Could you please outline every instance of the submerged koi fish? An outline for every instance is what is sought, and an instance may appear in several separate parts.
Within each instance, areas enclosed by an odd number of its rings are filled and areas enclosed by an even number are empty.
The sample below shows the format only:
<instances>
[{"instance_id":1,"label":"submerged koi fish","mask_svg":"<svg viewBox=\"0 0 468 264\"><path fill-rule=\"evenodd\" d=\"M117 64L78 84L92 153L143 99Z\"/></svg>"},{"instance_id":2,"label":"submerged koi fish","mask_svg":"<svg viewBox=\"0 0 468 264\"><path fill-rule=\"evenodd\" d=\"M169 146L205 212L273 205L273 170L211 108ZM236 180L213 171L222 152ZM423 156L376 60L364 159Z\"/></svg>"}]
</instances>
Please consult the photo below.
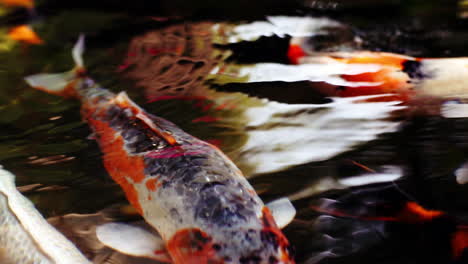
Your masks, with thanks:
<instances>
[{"instance_id":1,"label":"submerged koi fish","mask_svg":"<svg viewBox=\"0 0 468 264\"><path fill-rule=\"evenodd\" d=\"M55 264L59 263L68 264L81 264L90 263L72 243L50 225L34 207L32 203L18 192L14 183L14 175L7 171L0 168L0 259L0 263L5 264Z\"/></svg>"},{"instance_id":2,"label":"submerged koi fish","mask_svg":"<svg viewBox=\"0 0 468 264\"><path fill-rule=\"evenodd\" d=\"M34 1L32 0L0 0L0 4L2 4L6 6L13 6L22 7L26 8L31 9L34 7Z\"/></svg>"},{"instance_id":3,"label":"submerged koi fish","mask_svg":"<svg viewBox=\"0 0 468 264\"><path fill-rule=\"evenodd\" d=\"M314 54L306 48L303 39L299 38L293 38L289 47L288 56L291 63L296 64L306 64L312 62L321 61L325 63L330 63L337 62L355 65L371 64L381 66L378 71L355 74L343 74L339 77L349 82L366 82L370 84L353 87L339 87L335 90L323 91L330 95L342 97L391 93L395 94L395 99L407 101L416 97L436 97L443 98L464 97L468 97L468 58L418 58L391 53L383 52L373 52L363 51L349 52L321 53Z\"/></svg>"},{"instance_id":4,"label":"submerged koi fish","mask_svg":"<svg viewBox=\"0 0 468 264\"><path fill-rule=\"evenodd\" d=\"M448 235L450 239L451 254L454 260L457 260L463 256L468 249L468 226L457 223L458 222L444 211L426 209L416 202L408 201L403 204L401 208L389 214L378 214L374 213L364 214L362 212L358 215L334 208L326 208L332 206L333 207L333 202L327 201L328 206L311 206L312 209L320 213L343 218L348 218L359 219L365 221L373 221L396 222L411 225L423 226L429 223L434 223L441 219L446 219L453 228ZM376 211L375 207L373 211Z\"/></svg>"},{"instance_id":5,"label":"submerged koi fish","mask_svg":"<svg viewBox=\"0 0 468 264\"><path fill-rule=\"evenodd\" d=\"M44 42L32 28L31 26L26 24L12 26L8 31L6 35L9 39L13 41L31 44L36 45L42 44ZM3 5L9 7L21 7L27 9L30 17L34 17L35 15L34 4L34 0L0 0L0 7Z\"/></svg>"},{"instance_id":6,"label":"submerged koi fish","mask_svg":"<svg viewBox=\"0 0 468 264\"><path fill-rule=\"evenodd\" d=\"M186 133L168 121L150 114L131 101L124 92L115 94L99 86L85 74L81 56L84 49L84 40L81 36L73 50L73 57L77 65L75 70L61 74L41 74L27 77L26 81L33 87L54 94L78 98L82 103L82 115L94 132L103 154L104 165L111 176L123 189L129 201L152 227L160 234L170 258L165 258L166 252L157 246L147 245L147 257L178 264L252 263L261 264L289 264L294 263L287 238L281 232L280 227L288 223L296 212L288 200L281 200L272 207L286 209L287 213L281 210L271 210L266 207L237 167L217 148ZM105 235L106 227L97 232L103 240L113 240ZM127 246L125 241L107 244Z\"/></svg>"},{"instance_id":7,"label":"submerged koi fish","mask_svg":"<svg viewBox=\"0 0 468 264\"><path fill-rule=\"evenodd\" d=\"M33 30L30 26L26 25L21 25L12 28L9 30L8 35L9 38L15 41L27 43L36 45L44 43L43 42L43 41Z\"/></svg>"}]
</instances>

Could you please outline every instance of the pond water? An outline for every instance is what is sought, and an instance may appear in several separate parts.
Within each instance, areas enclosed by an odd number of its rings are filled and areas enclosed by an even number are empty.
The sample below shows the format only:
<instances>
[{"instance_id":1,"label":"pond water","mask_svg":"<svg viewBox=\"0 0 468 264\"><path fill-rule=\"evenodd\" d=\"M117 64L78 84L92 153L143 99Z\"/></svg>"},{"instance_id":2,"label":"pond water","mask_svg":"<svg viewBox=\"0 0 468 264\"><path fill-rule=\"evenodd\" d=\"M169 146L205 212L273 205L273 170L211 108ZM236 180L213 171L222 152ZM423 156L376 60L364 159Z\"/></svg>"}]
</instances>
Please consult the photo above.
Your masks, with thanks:
<instances>
[{"instance_id":1,"label":"pond water","mask_svg":"<svg viewBox=\"0 0 468 264\"><path fill-rule=\"evenodd\" d=\"M237 164L264 201L289 196L297 210L295 220L283 230L294 248L297 263L466 263L468 255L460 253L468 242L454 242L456 230L466 228L468 217L467 187L455 176L468 158L468 118L445 118L439 109L448 101L462 102L468 91L444 97L431 96L405 103L400 100L370 100L360 97L341 97L338 92L329 93L330 89L349 85L340 76L376 71L368 65L331 66L324 62L294 65L288 56L291 41L297 37L308 50L318 54L346 51L382 51L423 58L460 57L468 56L466 48L468 33L464 1L365 1L231 1L220 3L213 1L160 1L150 4L145 1L120 2L106 1L71 2L38 0L33 11L18 7L0 7L0 163L16 175L16 184L46 218L74 213L90 214L117 204L128 205L122 190L111 180L103 166L99 148L87 124L82 121L79 102L31 89L22 78L32 74L63 72L73 68L71 50L80 33L86 36L85 66L89 76L104 87L115 92L126 91L133 100L150 113L170 120L188 133L217 146ZM43 41L38 45L15 41L7 36L10 29L23 24L29 24ZM422 207L408 213L404 207L414 203ZM443 212L444 217L428 217L431 211ZM454 81L468 86L468 81L459 78ZM461 247L457 256L453 256L456 246ZM283 16L295 17L292 22ZM450 90L449 86L436 89Z\"/></svg>"}]
</instances>

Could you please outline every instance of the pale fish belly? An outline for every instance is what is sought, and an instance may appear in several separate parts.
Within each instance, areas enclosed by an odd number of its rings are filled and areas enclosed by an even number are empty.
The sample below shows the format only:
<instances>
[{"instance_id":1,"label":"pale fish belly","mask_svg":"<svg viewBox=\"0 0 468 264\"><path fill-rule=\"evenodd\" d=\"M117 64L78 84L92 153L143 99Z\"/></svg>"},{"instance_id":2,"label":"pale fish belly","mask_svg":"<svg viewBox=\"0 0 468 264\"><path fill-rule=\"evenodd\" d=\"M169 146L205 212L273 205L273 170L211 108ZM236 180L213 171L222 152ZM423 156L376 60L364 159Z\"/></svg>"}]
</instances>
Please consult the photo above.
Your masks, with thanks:
<instances>
[{"instance_id":1,"label":"pale fish belly","mask_svg":"<svg viewBox=\"0 0 468 264\"><path fill-rule=\"evenodd\" d=\"M0 168L0 263L5 264L15 263L16 264L44 264L48 263L65 264L85 264L90 263L73 244L49 224L35 208L33 204L19 192L17 190L14 183L14 175Z\"/></svg>"},{"instance_id":2,"label":"pale fish belly","mask_svg":"<svg viewBox=\"0 0 468 264\"><path fill-rule=\"evenodd\" d=\"M28 264L43 264L54 263L39 247L12 212L9 206L7 197L2 193L0 193L0 263L5 264L15 264L19 263Z\"/></svg>"}]
</instances>

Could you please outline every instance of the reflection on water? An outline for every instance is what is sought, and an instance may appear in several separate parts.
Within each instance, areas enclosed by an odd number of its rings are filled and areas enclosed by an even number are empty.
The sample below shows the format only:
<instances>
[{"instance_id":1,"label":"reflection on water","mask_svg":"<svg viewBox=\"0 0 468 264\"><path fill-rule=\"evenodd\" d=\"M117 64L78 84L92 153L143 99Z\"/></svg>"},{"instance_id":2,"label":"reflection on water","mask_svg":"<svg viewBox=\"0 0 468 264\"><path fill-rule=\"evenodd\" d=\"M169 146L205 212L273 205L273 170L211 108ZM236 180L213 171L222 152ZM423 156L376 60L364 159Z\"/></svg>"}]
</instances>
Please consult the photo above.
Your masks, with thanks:
<instances>
[{"instance_id":1,"label":"reflection on water","mask_svg":"<svg viewBox=\"0 0 468 264\"><path fill-rule=\"evenodd\" d=\"M433 25L425 19L439 13L424 5L402 4L394 22L361 14L369 3L359 0L361 7L354 9L341 1L306 1L299 11L285 10L277 16L259 8L259 16L221 20L218 15L201 20L196 13L187 18L177 12L153 15L138 10L132 15L111 10L69 9L52 1L39 1L33 13L29 1L18 1L20 7L0 6L0 84L0 163L16 174L18 189L31 200L44 215L95 263L155 263L150 260L128 256L102 245L93 234L96 225L116 220L133 222L141 220L137 215L116 209L128 203L121 189L110 180L102 165L101 154L88 127L81 120L78 104L72 100L59 98L30 89L23 81L24 76L39 72L60 72L71 68L70 50L79 33L84 32L89 40L85 56L89 75L111 91L128 91L131 98L148 111L172 121L189 133L222 149L241 168L265 202L284 195L293 200L299 214L284 232L295 248L297 263L462 263L466 260L467 188L466 156L468 145L465 97L467 93L466 59L423 60L406 57L419 63L410 69L382 60L365 61L361 58L376 53L353 53L354 50L397 52L410 56L430 57L465 56L466 30L461 19L453 24L449 7L440 9L440 15L447 17L447 24ZM405 15L417 9L422 13L409 23ZM385 7L395 5L387 0L377 12L386 13ZM402 87L411 93L410 97L402 96ZM18 27L26 24L31 32ZM462 14L464 3L458 3Z\"/></svg>"},{"instance_id":2,"label":"reflection on water","mask_svg":"<svg viewBox=\"0 0 468 264\"><path fill-rule=\"evenodd\" d=\"M256 174L272 172L283 170L289 167L315 161L326 160L341 153L351 150L354 146L373 140L380 134L393 131L398 127L398 122L386 121L392 111L403 108L396 105L400 102L368 103L359 103L359 101L370 97L357 97L352 99L334 98L333 102L324 104L312 105L291 105L274 102L265 102L264 106L251 107L244 113L248 120L245 129L248 139L246 143L241 147L238 160L241 165L246 164L254 170L247 174Z\"/></svg>"},{"instance_id":3,"label":"reflection on water","mask_svg":"<svg viewBox=\"0 0 468 264\"><path fill-rule=\"evenodd\" d=\"M213 43L220 44L234 43L244 41L254 41L263 36L275 36L284 37L288 36L299 37L311 37L317 35L324 34L328 29L340 27L340 23L327 18L303 17L275 16L266 17L266 21L258 21L250 23L237 25L232 25L224 23L215 24L212 28L216 37Z\"/></svg>"}]
</instances>

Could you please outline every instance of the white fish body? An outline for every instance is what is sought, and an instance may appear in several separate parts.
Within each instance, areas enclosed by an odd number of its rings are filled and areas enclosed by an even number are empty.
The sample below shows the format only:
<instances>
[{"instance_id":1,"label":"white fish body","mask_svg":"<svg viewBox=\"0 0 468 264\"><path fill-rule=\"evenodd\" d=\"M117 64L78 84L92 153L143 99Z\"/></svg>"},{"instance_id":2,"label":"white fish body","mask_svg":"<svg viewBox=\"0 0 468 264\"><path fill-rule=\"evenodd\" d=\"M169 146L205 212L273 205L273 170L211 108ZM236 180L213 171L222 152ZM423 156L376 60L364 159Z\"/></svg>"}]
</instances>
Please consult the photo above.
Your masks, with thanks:
<instances>
[{"instance_id":1,"label":"white fish body","mask_svg":"<svg viewBox=\"0 0 468 264\"><path fill-rule=\"evenodd\" d=\"M71 264L79 264L90 263L80 252L77 248L60 233L51 226L35 208L33 204L19 192L17 190L14 183L14 175L7 171L0 168L0 263L5 264L46 264L50 263Z\"/></svg>"}]
</instances>

